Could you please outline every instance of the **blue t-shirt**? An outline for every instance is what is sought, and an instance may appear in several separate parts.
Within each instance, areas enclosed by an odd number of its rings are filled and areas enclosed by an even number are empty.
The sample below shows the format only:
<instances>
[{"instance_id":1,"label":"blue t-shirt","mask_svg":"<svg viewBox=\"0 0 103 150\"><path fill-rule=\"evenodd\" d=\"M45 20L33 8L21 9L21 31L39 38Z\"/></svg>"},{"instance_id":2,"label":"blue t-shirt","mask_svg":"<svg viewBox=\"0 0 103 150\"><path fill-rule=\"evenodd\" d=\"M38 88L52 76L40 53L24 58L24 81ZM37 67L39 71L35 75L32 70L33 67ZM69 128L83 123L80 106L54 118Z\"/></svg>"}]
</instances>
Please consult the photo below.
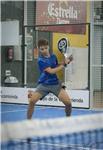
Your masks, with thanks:
<instances>
[{"instance_id":1,"label":"blue t-shirt","mask_svg":"<svg viewBox=\"0 0 103 150\"><path fill-rule=\"evenodd\" d=\"M58 64L57 57L53 54L51 54L50 57L46 57L40 56L38 59L38 63L40 71L40 76L38 82L39 83L45 84L48 85L53 85L58 84L58 79L56 74L51 74L45 71L44 70L49 67L54 68L58 66Z\"/></svg>"}]
</instances>

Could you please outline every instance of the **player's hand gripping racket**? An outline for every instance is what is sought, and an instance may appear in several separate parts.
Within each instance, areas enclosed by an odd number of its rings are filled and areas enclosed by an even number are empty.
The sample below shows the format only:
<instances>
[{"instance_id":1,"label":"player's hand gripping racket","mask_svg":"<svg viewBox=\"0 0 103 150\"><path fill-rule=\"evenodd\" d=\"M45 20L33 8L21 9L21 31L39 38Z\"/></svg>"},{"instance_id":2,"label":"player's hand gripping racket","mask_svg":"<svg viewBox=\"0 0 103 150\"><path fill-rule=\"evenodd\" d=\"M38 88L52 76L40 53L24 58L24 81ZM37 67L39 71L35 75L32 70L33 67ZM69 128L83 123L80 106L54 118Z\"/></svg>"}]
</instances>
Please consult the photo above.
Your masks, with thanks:
<instances>
[{"instance_id":1,"label":"player's hand gripping racket","mask_svg":"<svg viewBox=\"0 0 103 150\"><path fill-rule=\"evenodd\" d=\"M70 43L68 39L66 38L61 38L58 42L58 50L63 54L66 59L68 58L69 61L67 62L69 63L73 60L73 56L71 55L68 57L70 47Z\"/></svg>"}]
</instances>

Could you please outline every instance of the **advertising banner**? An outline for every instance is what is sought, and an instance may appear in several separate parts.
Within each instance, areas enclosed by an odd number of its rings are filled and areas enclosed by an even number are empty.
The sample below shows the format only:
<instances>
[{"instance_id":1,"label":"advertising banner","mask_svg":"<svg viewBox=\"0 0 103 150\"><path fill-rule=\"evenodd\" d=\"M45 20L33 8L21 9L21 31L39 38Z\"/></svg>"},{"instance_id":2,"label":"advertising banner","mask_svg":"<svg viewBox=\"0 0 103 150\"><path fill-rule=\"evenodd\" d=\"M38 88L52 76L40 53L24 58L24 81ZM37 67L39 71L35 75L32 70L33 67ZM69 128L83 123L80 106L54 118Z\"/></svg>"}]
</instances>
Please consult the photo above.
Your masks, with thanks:
<instances>
[{"instance_id":1,"label":"advertising banner","mask_svg":"<svg viewBox=\"0 0 103 150\"><path fill-rule=\"evenodd\" d=\"M28 104L28 90L32 90L35 91L35 89L21 88L3 87L1 90L1 100L2 102L15 103ZM67 91L71 98L72 103L72 107L85 108L89 108L89 91L87 90L69 90ZM40 105L56 106L63 106L65 105L61 102L59 100L56 96L51 93L49 94L43 99L38 101L37 104Z\"/></svg>"},{"instance_id":2,"label":"advertising banner","mask_svg":"<svg viewBox=\"0 0 103 150\"><path fill-rule=\"evenodd\" d=\"M87 11L87 2L81 1L37 1L36 6L36 24L39 25L48 25L63 24L75 24L86 23L87 15L86 17ZM85 34L86 29L85 25L80 25L76 28L75 28L71 25L71 26L69 25L69 29L68 26L68 25L66 26L58 26L50 27L46 26L44 27L40 27L41 30L45 30L57 32L57 31L66 32L73 34Z\"/></svg>"}]
</instances>

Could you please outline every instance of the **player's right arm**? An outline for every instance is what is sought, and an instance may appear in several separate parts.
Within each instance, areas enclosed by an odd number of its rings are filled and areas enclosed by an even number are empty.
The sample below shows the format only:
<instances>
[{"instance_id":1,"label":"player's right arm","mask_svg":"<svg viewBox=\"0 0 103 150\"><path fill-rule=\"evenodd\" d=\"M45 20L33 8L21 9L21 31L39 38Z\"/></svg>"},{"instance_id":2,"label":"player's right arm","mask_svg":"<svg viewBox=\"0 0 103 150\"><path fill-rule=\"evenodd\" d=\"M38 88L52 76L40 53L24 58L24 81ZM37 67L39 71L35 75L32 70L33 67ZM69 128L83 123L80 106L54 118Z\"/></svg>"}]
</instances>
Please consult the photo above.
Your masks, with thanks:
<instances>
[{"instance_id":1,"label":"player's right arm","mask_svg":"<svg viewBox=\"0 0 103 150\"><path fill-rule=\"evenodd\" d=\"M51 74L55 74L56 73L64 68L64 66L65 65L62 64L58 65L58 66L54 68L48 67L43 71L45 71Z\"/></svg>"},{"instance_id":2,"label":"player's right arm","mask_svg":"<svg viewBox=\"0 0 103 150\"><path fill-rule=\"evenodd\" d=\"M62 63L61 61L61 65L60 63L57 67L54 68L48 67L43 70L51 74L54 74L58 72L64 68L64 66L68 64L69 60L67 59L65 59Z\"/></svg>"},{"instance_id":3,"label":"player's right arm","mask_svg":"<svg viewBox=\"0 0 103 150\"><path fill-rule=\"evenodd\" d=\"M64 59L61 64L58 64L56 61L57 65L55 68L52 68L49 63L45 60L39 60L38 62L39 66L42 70L42 72L47 72L51 74L55 74L56 73L64 68L65 64L68 64L68 59Z\"/></svg>"}]
</instances>

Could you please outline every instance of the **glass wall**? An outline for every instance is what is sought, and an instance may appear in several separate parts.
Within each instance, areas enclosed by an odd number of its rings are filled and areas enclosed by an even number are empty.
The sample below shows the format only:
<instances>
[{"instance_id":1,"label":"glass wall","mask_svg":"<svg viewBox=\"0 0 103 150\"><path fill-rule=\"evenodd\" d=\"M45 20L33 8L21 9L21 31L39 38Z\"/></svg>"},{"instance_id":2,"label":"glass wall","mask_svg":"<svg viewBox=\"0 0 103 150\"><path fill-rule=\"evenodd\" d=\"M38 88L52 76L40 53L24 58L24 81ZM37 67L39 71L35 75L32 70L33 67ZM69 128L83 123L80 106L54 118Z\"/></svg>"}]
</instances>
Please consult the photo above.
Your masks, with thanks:
<instances>
[{"instance_id":1,"label":"glass wall","mask_svg":"<svg viewBox=\"0 0 103 150\"><path fill-rule=\"evenodd\" d=\"M1 27L2 32L1 37L2 41L1 52L1 67L2 65L1 72L1 85L4 86L8 86L23 87L25 86L24 79L24 61L25 47L23 39L24 39L24 26L25 18L27 18L26 26L27 25L34 25L35 21L35 2L27 2L27 8L24 12L24 6L25 2L23 1L2 1L1 4ZM33 42L32 44L32 56L33 54ZM32 83L31 78L29 78L28 83L29 84L30 80ZM33 64L34 62L35 61L30 62ZM34 41L36 40L34 39L33 39ZM30 66L32 66L31 63Z\"/></svg>"},{"instance_id":2,"label":"glass wall","mask_svg":"<svg viewBox=\"0 0 103 150\"><path fill-rule=\"evenodd\" d=\"M1 37L2 41L1 52L1 67L2 65L1 72L1 85L4 86L22 86L23 84L23 67L22 50L22 32L23 32L22 28L24 15L23 14L23 2L21 1L2 1L1 4L1 28L2 32Z\"/></svg>"},{"instance_id":3,"label":"glass wall","mask_svg":"<svg viewBox=\"0 0 103 150\"><path fill-rule=\"evenodd\" d=\"M21 86L34 87L37 81L37 80L39 73L37 65L37 61L34 57L34 50L37 44L37 33L35 29L33 29L34 24L38 24L38 17L39 18L39 24L41 22L40 18L42 17L43 18L47 17L47 20L48 20L48 16L47 16L45 10L43 14L41 14L39 7L39 1L36 5L36 2L31 1L27 1L27 6L26 10L24 10L24 6L25 2L23 1L2 1L1 4L1 14L2 28L4 24L7 24L7 28L8 28L7 32L5 34L7 38L6 37L7 40L11 38L13 29L15 29L15 24L17 27L18 31L18 35L16 35L20 38L17 38L18 44L14 43L14 44L8 42L8 43L2 45L1 50L1 64L2 68L1 69L1 82L2 86ZM103 2L101 1L95 1L94 4L94 42L92 43L97 43L94 45L93 54L93 87L94 95L99 90L101 94L103 90L103 33ZM8 76L12 76L14 80L16 79L16 83L14 82L12 80L13 84L7 84L9 83L4 81ZM51 37L50 32L46 33L40 32L39 38L40 37L47 37L50 41ZM24 58L25 50L26 48L28 55L29 53L30 58L26 60L27 65L25 67L24 63L25 59ZM85 18L83 21L86 21L86 4L84 3L80 6L85 6L80 8L81 12L84 10L83 8L85 8L85 13L85 14L80 14L85 16L82 17ZM67 8L67 7L66 3L61 3L60 7ZM24 29L24 23L26 19L26 25L28 25L32 26ZM49 15L53 15L54 13L48 9L49 11ZM46 5L42 5L44 6L40 9L45 9ZM25 43L23 41L24 33L25 35ZM56 3L56 7L58 8L59 7ZM38 16L40 12L41 17ZM50 5L47 6L51 9ZM52 4L52 7L54 7L54 4ZM36 10L38 10L37 13L36 15ZM24 74L27 73L27 76ZM79 5L77 8L79 9ZM51 16L52 18L53 20L53 16ZM75 16L73 19L75 20ZM50 17L49 21L51 21ZM22 45L24 44L28 44L26 45ZM73 6L75 6L74 3ZM26 72L23 71L26 70ZM73 41L74 43L74 38ZM26 46L28 47L23 47Z\"/></svg>"}]
</instances>

